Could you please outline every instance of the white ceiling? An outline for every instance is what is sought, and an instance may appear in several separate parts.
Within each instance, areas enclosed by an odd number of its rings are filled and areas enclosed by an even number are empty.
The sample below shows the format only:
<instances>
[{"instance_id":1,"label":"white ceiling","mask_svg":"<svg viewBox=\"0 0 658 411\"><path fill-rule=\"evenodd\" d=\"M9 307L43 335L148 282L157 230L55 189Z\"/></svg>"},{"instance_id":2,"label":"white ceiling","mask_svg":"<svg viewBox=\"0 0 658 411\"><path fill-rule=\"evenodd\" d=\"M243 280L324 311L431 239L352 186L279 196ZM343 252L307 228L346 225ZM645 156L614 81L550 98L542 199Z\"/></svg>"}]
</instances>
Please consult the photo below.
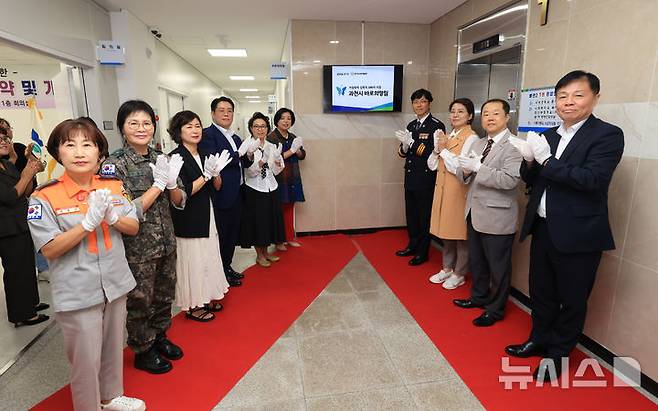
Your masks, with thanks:
<instances>
[{"instance_id":1,"label":"white ceiling","mask_svg":"<svg viewBox=\"0 0 658 411\"><path fill-rule=\"evenodd\" d=\"M157 28L162 34L162 41L205 75L228 92L242 100L244 96L257 94L265 99L274 92L274 81L269 80L269 64L280 60L289 19L390 22L429 24L466 0L290 0L265 1L245 0L230 1L216 0L93 0L108 11L128 10L148 26ZM208 55L207 48L247 48L248 58L215 58ZM257 76L255 81L232 81L227 77L232 74ZM238 88L259 88L259 93L239 93Z\"/></svg>"}]
</instances>

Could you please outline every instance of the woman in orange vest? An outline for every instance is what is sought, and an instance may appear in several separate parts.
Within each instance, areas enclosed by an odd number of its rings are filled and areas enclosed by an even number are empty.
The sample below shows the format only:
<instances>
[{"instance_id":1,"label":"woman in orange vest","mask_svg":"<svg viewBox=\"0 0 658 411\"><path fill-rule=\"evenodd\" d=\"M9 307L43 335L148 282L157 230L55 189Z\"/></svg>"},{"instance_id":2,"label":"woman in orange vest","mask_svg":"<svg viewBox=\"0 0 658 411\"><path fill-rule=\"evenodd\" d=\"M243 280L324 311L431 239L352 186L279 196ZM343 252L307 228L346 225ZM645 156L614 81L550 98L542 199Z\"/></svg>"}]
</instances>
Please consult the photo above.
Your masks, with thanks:
<instances>
[{"instance_id":1,"label":"woman in orange vest","mask_svg":"<svg viewBox=\"0 0 658 411\"><path fill-rule=\"evenodd\" d=\"M429 278L430 282L437 284L442 282L445 289L455 289L465 283L465 275L468 270L468 259L467 230L464 212L468 187L460 182L455 175L456 171L459 166L457 158L461 153L468 153L470 146L478 137L470 125L474 118L474 106L471 100L464 98L453 100L449 107L452 131L448 137L442 133L435 137L434 150L428 159L428 167L433 170L437 170L430 226L430 233L443 240L443 269Z\"/></svg>"}]
</instances>

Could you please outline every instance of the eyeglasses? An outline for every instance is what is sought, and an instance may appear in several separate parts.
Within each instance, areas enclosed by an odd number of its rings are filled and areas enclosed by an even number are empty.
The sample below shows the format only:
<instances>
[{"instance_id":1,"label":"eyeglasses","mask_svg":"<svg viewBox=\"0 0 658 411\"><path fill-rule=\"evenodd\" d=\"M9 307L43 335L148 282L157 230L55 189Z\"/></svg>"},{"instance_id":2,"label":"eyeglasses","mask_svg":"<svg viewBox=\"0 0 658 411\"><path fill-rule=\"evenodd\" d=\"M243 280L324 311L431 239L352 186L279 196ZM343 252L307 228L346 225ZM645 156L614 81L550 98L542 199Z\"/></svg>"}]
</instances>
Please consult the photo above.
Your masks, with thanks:
<instances>
[{"instance_id":1,"label":"eyeglasses","mask_svg":"<svg viewBox=\"0 0 658 411\"><path fill-rule=\"evenodd\" d=\"M252 128L257 129L266 129L268 128L267 125L253 125Z\"/></svg>"},{"instance_id":2,"label":"eyeglasses","mask_svg":"<svg viewBox=\"0 0 658 411\"><path fill-rule=\"evenodd\" d=\"M142 127L146 130L152 129L153 127L153 123L147 121L147 122L140 123L135 121L134 121L127 123L127 127L131 130L137 130L141 127Z\"/></svg>"},{"instance_id":3,"label":"eyeglasses","mask_svg":"<svg viewBox=\"0 0 658 411\"><path fill-rule=\"evenodd\" d=\"M8 143L12 142L12 138L6 135L0 135L0 140L3 141L7 142Z\"/></svg>"}]
</instances>

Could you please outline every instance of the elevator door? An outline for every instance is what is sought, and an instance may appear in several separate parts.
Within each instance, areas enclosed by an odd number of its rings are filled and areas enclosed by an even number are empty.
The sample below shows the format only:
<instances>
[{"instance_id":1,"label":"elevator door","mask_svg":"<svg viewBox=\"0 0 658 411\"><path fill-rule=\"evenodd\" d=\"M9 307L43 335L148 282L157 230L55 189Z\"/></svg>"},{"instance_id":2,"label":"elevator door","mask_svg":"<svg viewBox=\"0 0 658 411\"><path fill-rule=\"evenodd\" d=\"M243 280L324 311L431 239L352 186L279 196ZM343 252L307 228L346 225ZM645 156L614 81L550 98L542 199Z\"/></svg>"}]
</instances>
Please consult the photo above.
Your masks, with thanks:
<instances>
[{"instance_id":1,"label":"elevator door","mask_svg":"<svg viewBox=\"0 0 658 411\"><path fill-rule=\"evenodd\" d=\"M466 97L472 100L475 106L476 115L473 124L473 128L479 135L484 135L480 120L480 107L487 99L498 98L508 101L511 109L510 114L509 129L515 134L518 126L518 105L521 82L521 45L479 58L464 62L459 64L456 77L455 98Z\"/></svg>"}]
</instances>

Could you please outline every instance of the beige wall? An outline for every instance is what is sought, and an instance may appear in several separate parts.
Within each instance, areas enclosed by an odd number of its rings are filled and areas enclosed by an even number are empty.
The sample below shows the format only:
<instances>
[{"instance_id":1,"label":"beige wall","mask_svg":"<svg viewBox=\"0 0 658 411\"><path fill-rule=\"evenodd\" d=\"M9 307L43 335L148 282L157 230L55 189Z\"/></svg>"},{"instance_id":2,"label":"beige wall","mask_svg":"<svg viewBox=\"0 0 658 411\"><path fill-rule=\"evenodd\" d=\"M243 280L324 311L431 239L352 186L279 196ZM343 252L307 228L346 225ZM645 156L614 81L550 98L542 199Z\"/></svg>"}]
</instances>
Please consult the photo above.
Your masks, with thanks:
<instances>
[{"instance_id":1,"label":"beige wall","mask_svg":"<svg viewBox=\"0 0 658 411\"><path fill-rule=\"evenodd\" d=\"M316 231L359 228L400 226L405 224L403 203L403 161L396 155L397 143L393 136L396 129L404 128L413 117L408 97L413 90L428 85L429 25L411 24L365 23L363 29L361 22L302 21L296 20L291 23L292 76L293 106L298 120L292 131L303 138L308 156L301 166L306 202L298 205L296 213L296 231ZM405 64L403 99L403 113L322 114L322 64L361 64L363 51L363 64ZM341 41L337 46L328 43L333 39Z\"/></svg>"},{"instance_id":2,"label":"beige wall","mask_svg":"<svg viewBox=\"0 0 658 411\"><path fill-rule=\"evenodd\" d=\"M658 344L658 299L654 296L658 286L658 216L653 212L658 195L658 91L658 46L655 41L658 31L654 23L658 18L658 2L646 0L551 0L547 26L539 26L539 11L536 1L530 1L523 88L552 85L567 71L578 68L594 72L601 78L602 88L600 104L594 112L597 116L624 129L626 146L623 159L616 171L609 192L610 218L617 246L616 250L604 253L594 290L589 302L589 314L585 329L586 334L618 355L632 356L641 362L642 370L654 380L658 379L658 356L655 348ZM446 107L453 97L456 56L457 28L509 2L496 0L486 1L470 0L432 24L430 60L431 67L430 86L441 107ZM515 247L513 285L527 294L528 251L529 241Z\"/></svg>"}]
</instances>

